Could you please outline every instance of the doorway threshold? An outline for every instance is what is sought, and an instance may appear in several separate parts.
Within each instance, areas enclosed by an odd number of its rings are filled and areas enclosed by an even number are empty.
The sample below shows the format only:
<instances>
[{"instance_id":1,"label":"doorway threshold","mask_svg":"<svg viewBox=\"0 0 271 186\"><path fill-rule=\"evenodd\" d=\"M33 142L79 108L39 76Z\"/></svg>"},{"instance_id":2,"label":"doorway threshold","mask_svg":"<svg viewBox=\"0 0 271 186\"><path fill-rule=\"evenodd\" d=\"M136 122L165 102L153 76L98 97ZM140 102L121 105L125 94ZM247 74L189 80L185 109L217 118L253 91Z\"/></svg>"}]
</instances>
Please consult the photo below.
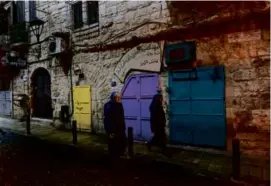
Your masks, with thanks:
<instances>
[{"instance_id":1,"label":"doorway threshold","mask_svg":"<svg viewBox=\"0 0 271 186\"><path fill-rule=\"evenodd\" d=\"M40 124L45 123L53 123L53 119L37 118L33 117L32 119L31 117L31 121L38 122L42 123Z\"/></svg>"}]
</instances>

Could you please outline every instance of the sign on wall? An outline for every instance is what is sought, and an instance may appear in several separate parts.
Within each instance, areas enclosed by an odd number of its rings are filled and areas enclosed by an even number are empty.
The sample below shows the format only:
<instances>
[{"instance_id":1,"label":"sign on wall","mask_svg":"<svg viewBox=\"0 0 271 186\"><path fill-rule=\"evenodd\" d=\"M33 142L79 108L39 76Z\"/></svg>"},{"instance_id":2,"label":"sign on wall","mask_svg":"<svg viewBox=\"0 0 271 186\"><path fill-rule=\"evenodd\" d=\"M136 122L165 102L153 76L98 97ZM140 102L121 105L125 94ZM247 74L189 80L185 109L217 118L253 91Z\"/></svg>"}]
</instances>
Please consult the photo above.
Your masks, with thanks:
<instances>
[{"instance_id":1,"label":"sign on wall","mask_svg":"<svg viewBox=\"0 0 271 186\"><path fill-rule=\"evenodd\" d=\"M186 64L190 65L196 58L196 43L192 41L193 42L185 42L172 44L168 44L165 49L165 55L166 63L167 65L178 64Z\"/></svg>"},{"instance_id":2,"label":"sign on wall","mask_svg":"<svg viewBox=\"0 0 271 186\"><path fill-rule=\"evenodd\" d=\"M23 69L27 67L27 62L26 58L22 57L20 57L17 53L13 52L9 52L11 53L6 53L6 55L1 58L1 63L5 65L6 66L12 67L19 68Z\"/></svg>"},{"instance_id":3,"label":"sign on wall","mask_svg":"<svg viewBox=\"0 0 271 186\"><path fill-rule=\"evenodd\" d=\"M117 65L114 71L114 75L122 82L124 82L125 78L129 72L133 70L137 71L156 72L160 72L161 66L161 56L160 47L158 43L153 43L151 44L142 44L136 47L135 47L126 53L121 59ZM151 47L148 46L151 45Z\"/></svg>"}]
</instances>

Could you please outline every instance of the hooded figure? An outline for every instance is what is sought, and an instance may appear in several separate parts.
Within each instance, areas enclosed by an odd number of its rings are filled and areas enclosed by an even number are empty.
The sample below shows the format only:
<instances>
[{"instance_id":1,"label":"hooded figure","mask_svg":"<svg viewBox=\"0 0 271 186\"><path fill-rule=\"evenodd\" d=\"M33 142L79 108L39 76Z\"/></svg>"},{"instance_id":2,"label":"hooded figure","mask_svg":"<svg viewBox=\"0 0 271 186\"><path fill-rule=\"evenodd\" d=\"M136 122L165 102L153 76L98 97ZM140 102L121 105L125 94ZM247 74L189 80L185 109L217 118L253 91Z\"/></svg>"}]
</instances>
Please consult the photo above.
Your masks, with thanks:
<instances>
[{"instance_id":1,"label":"hooded figure","mask_svg":"<svg viewBox=\"0 0 271 186\"><path fill-rule=\"evenodd\" d=\"M112 92L110 97L110 101L107 102L104 106L104 124L105 130L109 138L108 148L109 150L109 154L114 156L115 157L123 156L126 148L126 136L125 129L126 129L124 117L124 111L122 103L120 101L120 95L116 92Z\"/></svg>"},{"instance_id":2,"label":"hooded figure","mask_svg":"<svg viewBox=\"0 0 271 186\"><path fill-rule=\"evenodd\" d=\"M112 92L110 96L110 100L106 103L105 102L104 109L104 127L107 134L108 135L110 135L112 132L112 126L110 122L110 109L114 102L114 98L116 94L116 92Z\"/></svg>"},{"instance_id":3,"label":"hooded figure","mask_svg":"<svg viewBox=\"0 0 271 186\"><path fill-rule=\"evenodd\" d=\"M150 151L151 145L156 145L162 148L163 152L165 152L166 148L166 139L165 128L166 122L165 113L162 104L162 95L160 94L156 94L153 98L153 99L149 108L150 112L150 124L152 133L154 134L153 137L150 142L147 143L149 149Z\"/></svg>"}]
</instances>

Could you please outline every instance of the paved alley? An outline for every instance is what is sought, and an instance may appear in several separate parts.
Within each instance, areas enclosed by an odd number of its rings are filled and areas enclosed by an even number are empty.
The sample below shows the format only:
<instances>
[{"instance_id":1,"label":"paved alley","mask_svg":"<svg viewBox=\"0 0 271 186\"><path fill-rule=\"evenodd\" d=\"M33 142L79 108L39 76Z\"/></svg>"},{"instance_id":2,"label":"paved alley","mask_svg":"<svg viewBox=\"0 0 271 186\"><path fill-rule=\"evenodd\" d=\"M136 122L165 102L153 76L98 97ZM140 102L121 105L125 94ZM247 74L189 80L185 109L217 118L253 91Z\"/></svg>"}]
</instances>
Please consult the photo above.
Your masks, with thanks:
<instances>
[{"instance_id":1,"label":"paved alley","mask_svg":"<svg viewBox=\"0 0 271 186\"><path fill-rule=\"evenodd\" d=\"M14 186L21 185L40 185L62 185L85 185L114 185L118 186L125 185L199 185L229 185L229 183L214 180L210 178L198 177L193 176L179 170L170 169L158 164L149 162L143 162L129 163L123 160L114 166L109 166L106 155L91 155L80 152L73 147L53 144L44 141L16 135L7 131L6 136L1 136L0 145L0 185L10 185Z\"/></svg>"}]
</instances>

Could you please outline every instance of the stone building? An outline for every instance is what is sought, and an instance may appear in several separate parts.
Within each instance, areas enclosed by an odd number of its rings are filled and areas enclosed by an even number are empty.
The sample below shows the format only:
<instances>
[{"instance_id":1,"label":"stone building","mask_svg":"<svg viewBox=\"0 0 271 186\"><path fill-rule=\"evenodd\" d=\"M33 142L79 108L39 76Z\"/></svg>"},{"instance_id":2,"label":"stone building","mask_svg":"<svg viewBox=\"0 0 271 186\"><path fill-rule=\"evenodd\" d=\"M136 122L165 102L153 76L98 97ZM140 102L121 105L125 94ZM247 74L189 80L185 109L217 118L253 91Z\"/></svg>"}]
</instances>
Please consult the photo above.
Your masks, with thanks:
<instances>
[{"instance_id":1,"label":"stone building","mask_svg":"<svg viewBox=\"0 0 271 186\"><path fill-rule=\"evenodd\" d=\"M187 2L145 1L101 1L97 2L61 1L40 1L34 3L30 1L21 5L26 10L18 12L26 18L22 21L31 21L31 16L45 21L44 28L40 39L41 43L41 56L37 59L36 52L39 46L34 35L31 33L27 70L22 70L18 76L13 79L13 94L30 93L30 87L34 80L42 82L33 92L40 90L40 100L50 99L53 111L45 111L40 102L36 106L40 111L33 117L49 118L55 120L59 118L61 106L68 105L71 112L73 106L71 86L79 86L86 85L91 86L91 129L97 132L103 132L103 105L107 100L112 89L122 92L127 124L134 127L136 138L145 140L150 137L148 118L148 106L153 95L160 90L164 96L164 105L168 120L167 124L169 139L178 144L182 143L190 145L217 147L231 151L231 139L237 136L241 141L241 148L245 153L269 156L270 78L269 70L270 64L270 21L269 16L270 6L269 2ZM53 55L48 49L51 41L56 41L49 36L64 33L69 35L68 43L71 48L68 52L58 55ZM13 114L15 118L19 118L23 115L22 109L13 104ZM69 66L72 61L72 66L69 72ZM182 62L189 65L185 68ZM180 72L185 69L189 72ZM77 71L81 71L78 76Z\"/></svg>"}]
</instances>

